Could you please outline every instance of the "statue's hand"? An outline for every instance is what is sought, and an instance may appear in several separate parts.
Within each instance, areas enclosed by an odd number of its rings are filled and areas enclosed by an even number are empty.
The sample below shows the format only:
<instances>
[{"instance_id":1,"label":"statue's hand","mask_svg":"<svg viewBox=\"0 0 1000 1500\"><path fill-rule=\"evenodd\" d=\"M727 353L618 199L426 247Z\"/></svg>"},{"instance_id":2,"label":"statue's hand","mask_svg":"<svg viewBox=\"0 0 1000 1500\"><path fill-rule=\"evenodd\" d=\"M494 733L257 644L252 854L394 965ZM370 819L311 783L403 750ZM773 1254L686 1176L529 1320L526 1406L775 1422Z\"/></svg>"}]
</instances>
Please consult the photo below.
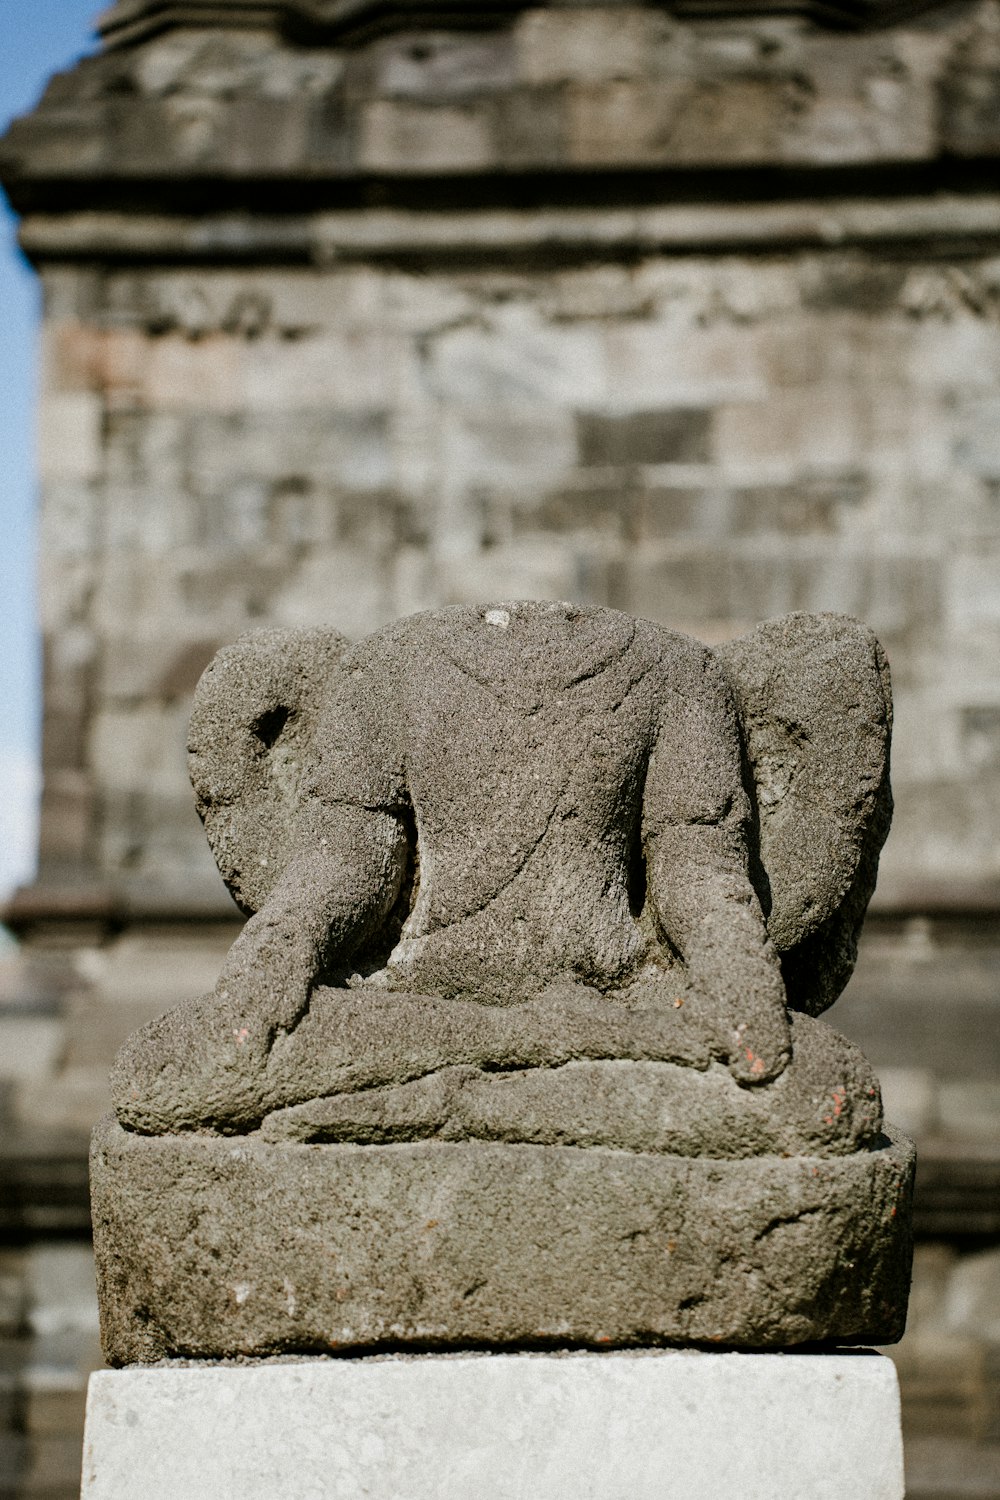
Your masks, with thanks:
<instances>
[{"instance_id":1,"label":"statue's hand","mask_svg":"<svg viewBox=\"0 0 1000 1500\"><path fill-rule=\"evenodd\" d=\"M200 1129L243 1130L253 1128L266 1110L266 1051L245 1020L245 1007L233 1007L229 998L212 992L183 1002L132 1035L118 1053L110 1077L112 1101L120 1122L128 1129L151 1134Z\"/></svg>"},{"instance_id":2,"label":"statue's hand","mask_svg":"<svg viewBox=\"0 0 1000 1500\"><path fill-rule=\"evenodd\" d=\"M249 921L231 950L214 991L178 1006L132 1036L118 1055L112 1076L112 1096L120 1121L129 1128L144 1132L208 1128L251 1129L264 1113L267 1094L267 1064L275 1037L294 1026L306 1008L316 963L316 946L298 924L266 908Z\"/></svg>"},{"instance_id":3,"label":"statue's hand","mask_svg":"<svg viewBox=\"0 0 1000 1500\"><path fill-rule=\"evenodd\" d=\"M238 1025L247 1028L247 1038L266 1051L277 1032L292 1029L305 1010L319 964L317 941L312 938L302 917L296 922L295 914L265 906L245 927L229 953L215 989L216 997Z\"/></svg>"},{"instance_id":4,"label":"statue's hand","mask_svg":"<svg viewBox=\"0 0 1000 1500\"><path fill-rule=\"evenodd\" d=\"M742 1017L731 1027L728 1038L728 1066L738 1082L752 1084L770 1082L784 1071L791 1058L791 1040L788 1014L785 1004L785 989L780 983L751 987L745 995Z\"/></svg>"},{"instance_id":5,"label":"statue's hand","mask_svg":"<svg viewBox=\"0 0 1000 1500\"><path fill-rule=\"evenodd\" d=\"M767 1083L781 1074L791 1058L791 1043L785 991L778 958L757 916L749 906L734 903L708 913L700 922L685 955L699 1016L709 1031L715 1047L739 1082L747 1084Z\"/></svg>"},{"instance_id":6,"label":"statue's hand","mask_svg":"<svg viewBox=\"0 0 1000 1500\"><path fill-rule=\"evenodd\" d=\"M276 1036L293 1028L306 1008L316 961L315 947L299 927L265 911L250 920L231 950L214 992L185 1002L132 1036L118 1055L112 1076L112 1096L120 1121L129 1128L143 1132L197 1129L250 1129L258 1122L267 1107L267 1064Z\"/></svg>"}]
</instances>

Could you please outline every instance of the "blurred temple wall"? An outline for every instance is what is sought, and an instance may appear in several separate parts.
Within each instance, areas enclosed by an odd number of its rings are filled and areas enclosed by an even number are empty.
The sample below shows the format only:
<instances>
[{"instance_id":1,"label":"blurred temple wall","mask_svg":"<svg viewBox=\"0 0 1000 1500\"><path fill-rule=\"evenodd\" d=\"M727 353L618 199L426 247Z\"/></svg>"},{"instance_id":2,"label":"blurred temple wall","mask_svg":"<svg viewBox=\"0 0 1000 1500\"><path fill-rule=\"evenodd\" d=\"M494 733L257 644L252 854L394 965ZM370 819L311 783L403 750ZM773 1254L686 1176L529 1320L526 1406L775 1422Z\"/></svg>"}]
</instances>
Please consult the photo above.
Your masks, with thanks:
<instances>
[{"instance_id":1,"label":"blurred temple wall","mask_svg":"<svg viewBox=\"0 0 1000 1500\"><path fill-rule=\"evenodd\" d=\"M182 997L211 987L237 924L193 810L183 746L192 689L215 649L254 625L330 623L354 638L401 614L443 604L537 595L623 608L715 642L789 609L841 610L866 618L888 648L896 689L895 820L856 978L831 1017L881 1068L889 1113L916 1135L921 1153L914 1315L899 1360L914 1500L1000 1495L1000 2L902 4L900 0L678 0L678 4L423 0L120 0L103 17L104 49L61 76L0 144L0 173L44 289L40 407L41 601L45 656L44 786L39 878L6 911L22 946L0 973L0 1406L0 1496L68 1497L79 1465L80 1390L96 1353L87 1266L86 1144L114 1049L134 1027Z\"/></svg>"}]
</instances>

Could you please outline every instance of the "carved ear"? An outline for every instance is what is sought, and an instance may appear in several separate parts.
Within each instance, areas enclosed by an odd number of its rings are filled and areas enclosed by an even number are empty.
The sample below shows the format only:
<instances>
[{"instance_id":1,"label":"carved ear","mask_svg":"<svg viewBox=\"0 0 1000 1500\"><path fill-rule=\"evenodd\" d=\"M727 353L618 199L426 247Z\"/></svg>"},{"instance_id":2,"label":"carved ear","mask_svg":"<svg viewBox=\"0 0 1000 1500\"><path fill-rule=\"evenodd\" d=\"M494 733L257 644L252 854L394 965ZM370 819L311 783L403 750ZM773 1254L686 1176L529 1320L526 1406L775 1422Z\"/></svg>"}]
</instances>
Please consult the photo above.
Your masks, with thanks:
<instances>
[{"instance_id":1,"label":"carved ear","mask_svg":"<svg viewBox=\"0 0 1000 1500\"><path fill-rule=\"evenodd\" d=\"M879 853L888 831L892 808L888 770L892 712L888 663L874 634L860 622L843 615L797 613L766 622L744 637L715 649L734 691L742 720L751 794L755 797L759 832L759 867L753 872L772 939L780 954L790 1005L815 1015L833 1003L853 971L861 923L875 884Z\"/></svg>"},{"instance_id":2,"label":"carved ear","mask_svg":"<svg viewBox=\"0 0 1000 1500\"><path fill-rule=\"evenodd\" d=\"M238 905L247 915L257 911L288 864L303 789L316 757L312 738L319 713L349 642L331 629L266 629L252 632L220 651L206 669L196 689L188 736L189 769L197 806L219 871Z\"/></svg>"}]
</instances>

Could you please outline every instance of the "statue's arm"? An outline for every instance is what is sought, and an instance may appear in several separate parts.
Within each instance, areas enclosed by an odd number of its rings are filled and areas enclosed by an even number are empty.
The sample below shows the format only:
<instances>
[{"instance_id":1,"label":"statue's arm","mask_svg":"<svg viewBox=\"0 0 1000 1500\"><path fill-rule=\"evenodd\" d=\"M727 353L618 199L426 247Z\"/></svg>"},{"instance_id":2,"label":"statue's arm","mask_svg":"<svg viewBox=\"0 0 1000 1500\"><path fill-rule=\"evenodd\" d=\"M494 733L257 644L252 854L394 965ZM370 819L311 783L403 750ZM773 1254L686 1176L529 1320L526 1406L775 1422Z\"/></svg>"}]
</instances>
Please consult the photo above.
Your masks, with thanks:
<instances>
[{"instance_id":1,"label":"statue's arm","mask_svg":"<svg viewBox=\"0 0 1000 1500\"><path fill-rule=\"evenodd\" d=\"M364 644L348 658L334 680L316 728L317 755L299 817L290 860L261 909L249 921L229 953L216 989L226 1000L252 998L258 1016L265 1016L271 1033L292 1027L304 1011L315 982L349 967L352 956L385 922L398 898L406 877L410 852L405 814L408 804L399 741L399 709L382 661L368 661Z\"/></svg>"},{"instance_id":2,"label":"statue's arm","mask_svg":"<svg viewBox=\"0 0 1000 1500\"><path fill-rule=\"evenodd\" d=\"M748 1083L769 1081L780 1073L791 1056L786 998L778 957L767 933L763 912L749 876L748 841L750 806L741 778L739 730L730 692L709 652L699 652L671 675L663 696L657 734L648 769L643 812L643 838L650 900L664 935L686 964L699 1006L736 1078Z\"/></svg>"},{"instance_id":3,"label":"statue's arm","mask_svg":"<svg viewBox=\"0 0 1000 1500\"><path fill-rule=\"evenodd\" d=\"M313 988L335 969L345 972L358 948L383 924L403 887L409 856L405 787L385 732L387 703L368 673L359 673L356 683L338 681L331 687L329 708L317 726L319 746L282 873L230 951L214 992L181 1004L134 1035L118 1055L112 1079L112 1097L120 1119L127 1127L148 1133L209 1127L226 1131L252 1129L269 1107L268 1068L273 1053L307 1011Z\"/></svg>"},{"instance_id":4,"label":"statue's arm","mask_svg":"<svg viewBox=\"0 0 1000 1500\"><path fill-rule=\"evenodd\" d=\"M292 859L261 910L250 919L229 952L216 989L221 999L251 999L257 1016L264 1018L271 1033L292 1028L307 1007L310 992L318 978L334 969L346 966L354 952L384 923L399 896L406 874L409 850L404 824L392 812L343 803L326 804L313 796L304 809Z\"/></svg>"}]
</instances>

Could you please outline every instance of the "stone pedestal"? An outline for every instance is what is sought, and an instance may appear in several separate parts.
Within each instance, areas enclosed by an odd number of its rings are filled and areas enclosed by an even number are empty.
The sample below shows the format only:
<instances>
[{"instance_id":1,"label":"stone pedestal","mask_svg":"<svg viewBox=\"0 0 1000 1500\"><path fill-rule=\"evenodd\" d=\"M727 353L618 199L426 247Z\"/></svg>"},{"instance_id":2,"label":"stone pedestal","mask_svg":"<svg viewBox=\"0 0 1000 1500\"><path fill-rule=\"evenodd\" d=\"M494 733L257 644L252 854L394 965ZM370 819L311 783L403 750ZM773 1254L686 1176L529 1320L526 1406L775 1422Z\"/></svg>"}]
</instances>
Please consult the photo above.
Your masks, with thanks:
<instances>
[{"instance_id":1,"label":"stone pedestal","mask_svg":"<svg viewBox=\"0 0 1000 1500\"><path fill-rule=\"evenodd\" d=\"M913 1145L896 1131L876 1150L826 1157L713 1159L476 1141L314 1146L191 1134L147 1137L123 1130L110 1116L95 1129L90 1169L104 1355L115 1366L164 1360L515 1347L701 1345L766 1350L822 1341L828 1345L888 1343L902 1336L910 1267L909 1205L914 1161Z\"/></svg>"},{"instance_id":2,"label":"stone pedestal","mask_svg":"<svg viewBox=\"0 0 1000 1500\"><path fill-rule=\"evenodd\" d=\"M874 1353L760 1354L649 1351L641 1352L384 1357L139 1368L96 1373L89 1384L82 1500L302 1500L600 1500L898 1500L904 1495L898 1388L892 1362Z\"/></svg>"}]
</instances>

